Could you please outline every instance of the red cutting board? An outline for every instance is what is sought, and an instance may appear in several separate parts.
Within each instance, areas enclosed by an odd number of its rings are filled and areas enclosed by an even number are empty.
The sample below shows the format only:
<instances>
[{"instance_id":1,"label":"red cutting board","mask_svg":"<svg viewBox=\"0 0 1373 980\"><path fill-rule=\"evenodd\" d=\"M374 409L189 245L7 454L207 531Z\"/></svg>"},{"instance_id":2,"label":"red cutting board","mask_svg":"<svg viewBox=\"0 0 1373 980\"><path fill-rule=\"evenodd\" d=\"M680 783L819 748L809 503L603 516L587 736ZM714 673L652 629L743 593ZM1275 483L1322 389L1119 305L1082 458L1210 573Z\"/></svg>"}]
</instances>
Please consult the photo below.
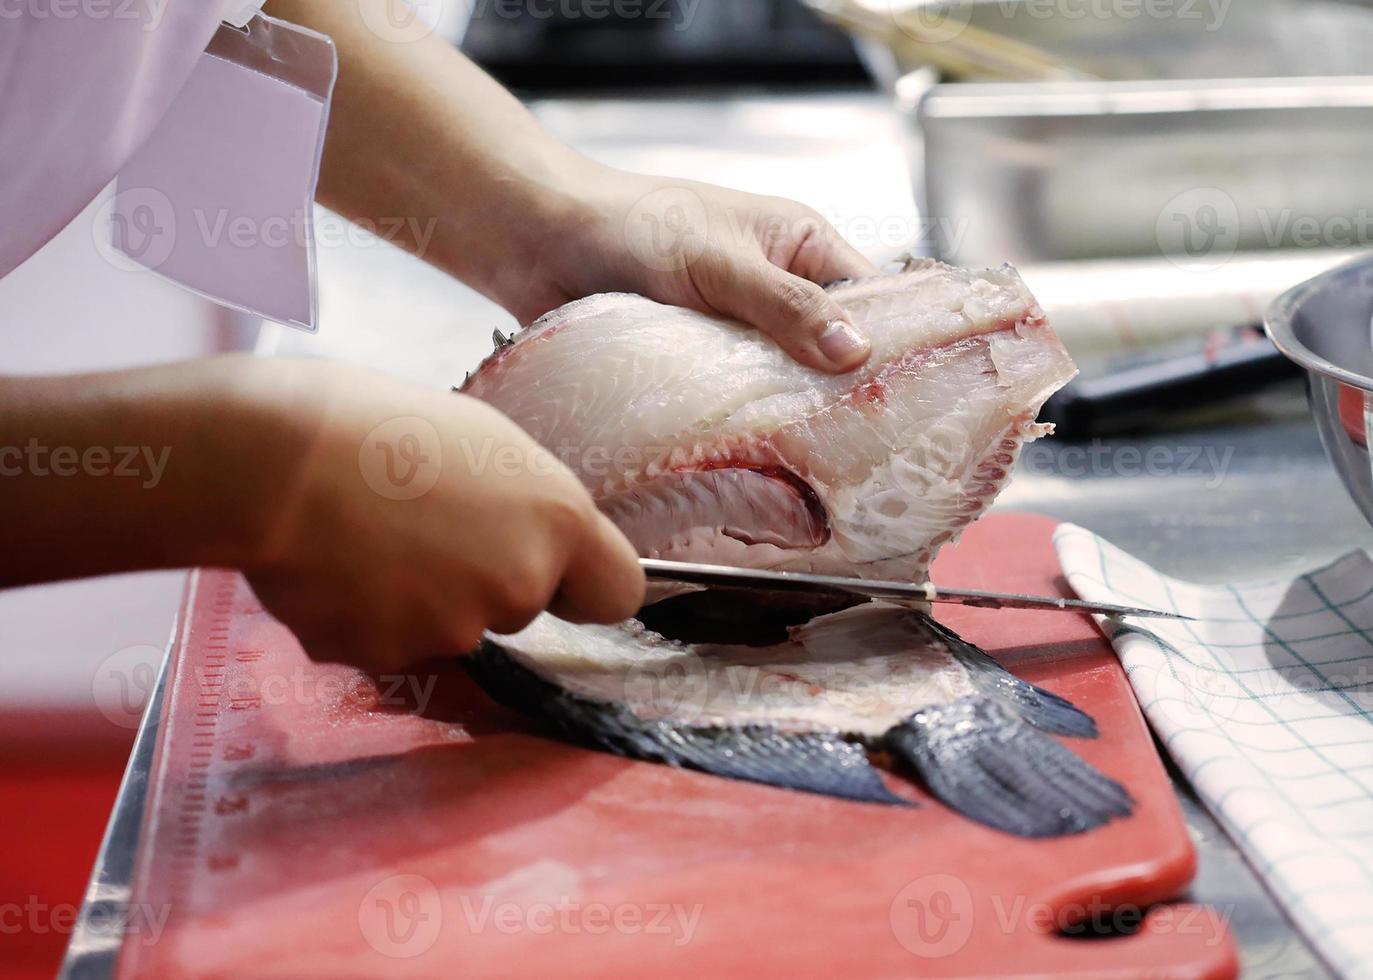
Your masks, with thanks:
<instances>
[{"instance_id":1,"label":"red cutting board","mask_svg":"<svg viewBox=\"0 0 1373 980\"><path fill-rule=\"evenodd\" d=\"M1133 817L1082 836L1046 841L1022 840L975 824L923 796L919 810L858 804L629 761L564 745L532 723L494 705L452 664L419 670L411 687L308 661L288 632L263 612L237 574L205 570L192 579L165 707L132 897L136 909L168 912L163 929L126 937L119 965L122 977L567 976L894 976L1227 977L1236 974L1235 950L1218 915L1195 907L1153 906L1183 891L1196 862L1177 804L1136 704L1111 649L1084 616L944 608L941 618L1022 675L1071 699L1098 719L1102 737L1071 747L1130 788L1138 806ZM1049 519L995 514L978 523L936 565L936 580L951 586L1063 594ZM1153 905L1136 934L1096 940L1065 938L1055 928L1121 906L1121 921Z\"/></svg>"}]
</instances>

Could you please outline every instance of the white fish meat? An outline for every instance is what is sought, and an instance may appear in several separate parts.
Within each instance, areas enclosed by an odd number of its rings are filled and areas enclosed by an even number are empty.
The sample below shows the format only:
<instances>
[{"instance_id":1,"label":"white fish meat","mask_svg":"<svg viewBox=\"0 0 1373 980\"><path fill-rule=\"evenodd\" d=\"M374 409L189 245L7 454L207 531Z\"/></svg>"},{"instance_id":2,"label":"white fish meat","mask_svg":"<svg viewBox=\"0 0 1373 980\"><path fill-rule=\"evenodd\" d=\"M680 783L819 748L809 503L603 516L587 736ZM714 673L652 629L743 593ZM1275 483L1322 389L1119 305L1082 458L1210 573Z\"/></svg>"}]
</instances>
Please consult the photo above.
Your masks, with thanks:
<instances>
[{"instance_id":1,"label":"white fish meat","mask_svg":"<svg viewBox=\"0 0 1373 980\"><path fill-rule=\"evenodd\" d=\"M724 320L625 294L594 296L547 314L484 362L462 389L502 410L574 469L602 508L646 557L921 581L938 549L983 512L1006 482L1023 443L1048 431L1034 420L1045 399L1074 376L1075 367L1024 284L1010 267L976 274L926 260L897 275L838 284L830 291L872 340L868 365L847 375L828 375L800 366L766 336Z\"/></svg>"},{"instance_id":2,"label":"white fish meat","mask_svg":"<svg viewBox=\"0 0 1373 980\"><path fill-rule=\"evenodd\" d=\"M872 359L856 373L832 377L795 364L769 339L732 322L626 295L594 296L554 311L506 343L471 376L463 390L500 408L574 469L602 508L645 556L922 581L938 548L983 512L1006 482L1022 444L1046 432L1034 419L1043 402L1076 371L1027 289L1012 269L973 273L932 262L913 262L902 274L835 285L830 290L872 340ZM516 636L492 637L466 665L496 699L551 722L576 741L625 755L747 780L873 803L901 804L869 757L878 754L915 773L939 800L973 819L1025 837L1082 832L1131 811L1127 792L1049 736L1094 737L1095 722L1067 701L1019 679L924 613L873 602L822 615L772 636L726 621L721 636L691 635L717 597L707 593L676 617L659 615L679 598L640 613L662 633L634 620L618 626L573 626L545 614Z\"/></svg>"}]
</instances>

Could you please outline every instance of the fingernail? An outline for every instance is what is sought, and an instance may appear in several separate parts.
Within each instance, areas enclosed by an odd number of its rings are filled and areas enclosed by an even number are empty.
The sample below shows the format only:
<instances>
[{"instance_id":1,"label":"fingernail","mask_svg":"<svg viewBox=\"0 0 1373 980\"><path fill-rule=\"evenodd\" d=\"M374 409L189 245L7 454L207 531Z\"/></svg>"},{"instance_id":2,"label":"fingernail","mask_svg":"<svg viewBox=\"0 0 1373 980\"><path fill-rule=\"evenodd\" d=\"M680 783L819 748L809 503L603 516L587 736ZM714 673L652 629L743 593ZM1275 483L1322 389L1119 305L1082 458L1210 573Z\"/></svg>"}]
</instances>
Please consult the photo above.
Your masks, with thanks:
<instances>
[{"instance_id":1,"label":"fingernail","mask_svg":"<svg viewBox=\"0 0 1373 980\"><path fill-rule=\"evenodd\" d=\"M870 348L869 342L853 325L842 319L836 319L828 322L824 331L818 339L817 345L823 355L838 366L846 366L854 364L867 355Z\"/></svg>"}]
</instances>

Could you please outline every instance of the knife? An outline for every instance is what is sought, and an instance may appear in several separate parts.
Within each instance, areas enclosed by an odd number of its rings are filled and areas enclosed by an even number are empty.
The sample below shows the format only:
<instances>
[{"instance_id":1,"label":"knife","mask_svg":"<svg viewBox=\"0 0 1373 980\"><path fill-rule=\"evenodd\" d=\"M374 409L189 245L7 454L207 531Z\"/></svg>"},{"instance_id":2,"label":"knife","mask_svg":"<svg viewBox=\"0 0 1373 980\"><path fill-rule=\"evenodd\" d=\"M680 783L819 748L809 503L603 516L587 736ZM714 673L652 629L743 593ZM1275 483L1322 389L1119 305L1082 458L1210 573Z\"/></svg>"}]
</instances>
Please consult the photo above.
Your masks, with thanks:
<instances>
[{"instance_id":1,"label":"knife","mask_svg":"<svg viewBox=\"0 0 1373 980\"><path fill-rule=\"evenodd\" d=\"M854 595L872 599L909 603L948 603L985 608L1035 609L1107 615L1118 617L1128 616L1189 620L1193 618L1172 612L1089 602L1057 597L1023 595L938 587L930 583L920 584L790 572L757 570L715 565L640 558L640 566L651 580L672 582L721 588L808 593L827 595Z\"/></svg>"}]
</instances>

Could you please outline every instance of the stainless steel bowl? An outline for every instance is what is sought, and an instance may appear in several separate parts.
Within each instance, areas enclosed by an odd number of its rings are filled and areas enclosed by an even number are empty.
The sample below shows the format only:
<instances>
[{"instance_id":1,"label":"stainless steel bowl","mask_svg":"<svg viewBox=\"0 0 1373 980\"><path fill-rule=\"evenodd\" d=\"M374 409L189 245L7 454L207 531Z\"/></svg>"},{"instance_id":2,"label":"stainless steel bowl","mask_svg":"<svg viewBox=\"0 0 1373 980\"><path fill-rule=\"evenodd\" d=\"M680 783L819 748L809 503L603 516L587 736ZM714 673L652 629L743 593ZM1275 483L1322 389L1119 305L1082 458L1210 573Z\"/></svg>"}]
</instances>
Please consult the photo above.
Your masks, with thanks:
<instances>
[{"instance_id":1,"label":"stainless steel bowl","mask_svg":"<svg viewBox=\"0 0 1373 980\"><path fill-rule=\"evenodd\" d=\"M1293 288L1275 300L1267 312L1265 326L1270 339L1286 356L1307 370L1309 378L1309 400L1322 443L1350 495L1367 519L1373 524L1373 461L1368 446L1373 427L1373 255L1349 262Z\"/></svg>"}]
</instances>

